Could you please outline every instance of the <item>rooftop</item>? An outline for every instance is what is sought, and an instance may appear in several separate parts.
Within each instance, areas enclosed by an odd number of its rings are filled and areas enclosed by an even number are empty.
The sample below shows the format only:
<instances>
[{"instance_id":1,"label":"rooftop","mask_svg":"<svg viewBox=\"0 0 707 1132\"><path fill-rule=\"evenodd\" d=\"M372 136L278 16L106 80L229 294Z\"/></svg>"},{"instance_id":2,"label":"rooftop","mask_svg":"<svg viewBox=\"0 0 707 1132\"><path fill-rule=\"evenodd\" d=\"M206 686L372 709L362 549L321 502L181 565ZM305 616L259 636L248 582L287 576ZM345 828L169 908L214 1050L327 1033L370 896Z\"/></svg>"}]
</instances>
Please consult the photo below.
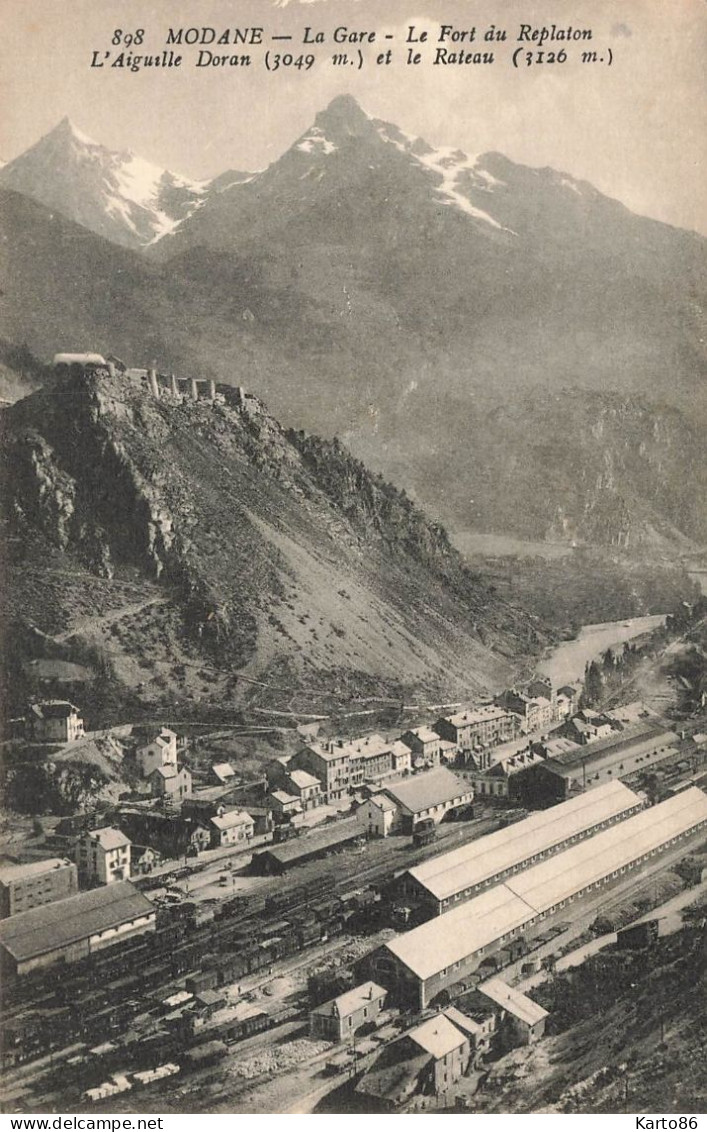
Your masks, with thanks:
<instances>
[{"instance_id":1,"label":"rooftop","mask_svg":"<svg viewBox=\"0 0 707 1132\"><path fill-rule=\"evenodd\" d=\"M222 816L212 818L212 824L220 830L227 830L243 824L252 824L253 820L250 814L245 811L237 810L234 810L225 812Z\"/></svg>"},{"instance_id":2,"label":"rooftop","mask_svg":"<svg viewBox=\"0 0 707 1132\"><path fill-rule=\"evenodd\" d=\"M370 801L385 812L395 812L396 808L395 803L389 798L382 794L379 794L371 796Z\"/></svg>"},{"instance_id":3,"label":"rooftop","mask_svg":"<svg viewBox=\"0 0 707 1132\"><path fill-rule=\"evenodd\" d=\"M41 860L22 864L10 865L0 867L0 884L9 884L21 881L63 868L74 867L71 861L65 858L49 858Z\"/></svg>"},{"instance_id":4,"label":"rooftop","mask_svg":"<svg viewBox=\"0 0 707 1132\"><path fill-rule=\"evenodd\" d=\"M530 1027L548 1017L548 1012L522 992L510 986L500 978L494 977L479 986L478 990L497 1005Z\"/></svg>"},{"instance_id":5,"label":"rooftop","mask_svg":"<svg viewBox=\"0 0 707 1132\"><path fill-rule=\"evenodd\" d=\"M431 727L425 726L421 726L417 728L408 730L401 737L401 741L405 743L405 735L409 735L415 737L424 743L433 742L438 743L441 737Z\"/></svg>"},{"instance_id":6,"label":"rooftop","mask_svg":"<svg viewBox=\"0 0 707 1132\"><path fill-rule=\"evenodd\" d=\"M534 812L527 818L443 854L434 857L409 870L409 874L438 900L444 900L522 863L538 853L547 851L609 819L618 817L641 804L641 799L620 781L608 783L546 810Z\"/></svg>"},{"instance_id":7,"label":"rooftop","mask_svg":"<svg viewBox=\"0 0 707 1132\"><path fill-rule=\"evenodd\" d=\"M423 1050L438 1060L455 1050L465 1042L465 1036L444 1014L440 1013L407 1033L407 1037Z\"/></svg>"},{"instance_id":8,"label":"rooftop","mask_svg":"<svg viewBox=\"0 0 707 1132\"><path fill-rule=\"evenodd\" d=\"M0 922L0 943L18 962L28 960L84 939L132 920L154 914L155 906L128 881L113 883L20 913Z\"/></svg>"},{"instance_id":9,"label":"rooftop","mask_svg":"<svg viewBox=\"0 0 707 1132\"><path fill-rule=\"evenodd\" d=\"M439 767L412 777L406 780L388 785L382 793L390 797L412 813L416 813L442 803L451 802L457 799L473 797L473 792L470 785L444 767Z\"/></svg>"},{"instance_id":10,"label":"rooftop","mask_svg":"<svg viewBox=\"0 0 707 1132\"><path fill-rule=\"evenodd\" d=\"M422 981L462 960L513 931L522 927L550 908L634 861L650 851L659 849L670 839L707 821L707 795L695 786L657 805L642 811L541 863L511 877L469 901L387 943L385 947Z\"/></svg>"},{"instance_id":11,"label":"rooftop","mask_svg":"<svg viewBox=\"0 0 707 1132\"><path fill-rule=\"evenodd\" d=\"M289 779L298 787L301 789L320 786L319 779L305 771L301 770L294 770L288 773Z\"/></svg>"},{"instance_id":12,"label":"rooftop","mask_svg":"<svg viewBox=\"0 0 707 1132\"><path fill-rule=\"evenodd\" d=\"M344 758L354 759L373 757L391 751L391 744L386 741L382 735L376 733L368 736L348 741L338 740L328 743L322 742L308 744L307 749L313 752L326 761Z\"/></svg>"},{"instance_id":13,"label":"rooftop","mask_svg":"<svg viewBox=\"0 0 707 1132\"><path fill-rule=\"evenodd\" d=\"M462 727L470 724L486 722L496 718L508 715L507 710L503 707L495 705L487 705L476 708L470 708L447 717L444 717L448 722L457 727Z\"/></svg>"},{"instance_id":14,"label":"rooftop","mask_svg":"<svg viewBox=\"0 0 707 1132\"><path fill-rule=\"evenodd\" d=\"M31 711L36 715L43 718L53 718L60 719L67 718L73 714L79 715L79 709L74 705L68 701L58 700L47 700L31 705Z\"/></svg>"},{"instance_id":15,"label":"rooftop","mask_svg":"<svg viewBox=\"0 0 707 1132\"><path fill-rule=\"evenodd\" d=\"M633 760L647 756L658 749L678 746L679 740L675 732L639 724L628 727L622 732L606 739L597 740L588 744L554 754L548 763L560 772L577 773L583 766L598 771L607 766L612 766L623 757Z\"/></svg>"},{"instance_id":16,"label":"rooftop","mask_svg":"<svg viewBox=\"0 0 707 1132\"><path fill-rule=\"evenodd\" d=\"M111 827L104 827L99 829L91 831L86 835L89 839L98 843L104 850L108 851L130 845L130 839L121 831Z\"/></svg>"},{"instance_id":17,"label":"rooftop","mask_svg":"<svg viewBox=\"0 0 707 1132\"><path fill-rule=\"evenodd\" d=\"M345 1018L363 1008L375 1000L386 996L387 991L372 981L368 981L315 1008L312 1013L329 1017Z\"/></svg>"},{"instance_id":18,"label":"rooftop","mask_svg":"<svg viewBox=\"0 0 707 1132\"><path fill-rule=\"evenodd\" d=\"M224 762L222 763L214 764L211 769L214 774L220 779L223 780L234 776L235 772L228 762Z\"/></svg>"},{"instance_id":19,"label":"rooftop","mask_svg":"<svg viewBox=\"0 0 707 1132\"><path fill-rule=\"evenodd\" d=\"M270 857L276 859L284 864L295 860L299 857L304 857L327 849L341 843L363 836L362 829L358 819L354 817L335 821L313 830L308 833L284 843L272 846L263 851Z\"/></svg>"}]
</instances>

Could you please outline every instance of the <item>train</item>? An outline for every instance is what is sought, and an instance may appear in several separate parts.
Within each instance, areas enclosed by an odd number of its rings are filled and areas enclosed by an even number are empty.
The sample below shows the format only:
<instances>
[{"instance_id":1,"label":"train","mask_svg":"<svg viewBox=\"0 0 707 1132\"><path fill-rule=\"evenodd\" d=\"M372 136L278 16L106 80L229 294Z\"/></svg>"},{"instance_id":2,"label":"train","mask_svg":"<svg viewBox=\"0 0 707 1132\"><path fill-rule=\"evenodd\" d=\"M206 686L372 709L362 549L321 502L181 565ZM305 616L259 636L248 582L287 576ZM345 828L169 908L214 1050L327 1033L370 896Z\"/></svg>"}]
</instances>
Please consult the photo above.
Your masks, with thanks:
<instances>
[{"instance_id":1,"label":"train","mask_svg":"<svg viewBox=\"0 0 707 1132\"><path fill-rule=\"evenodd\" d=\"M274 964L347 931L366 931L382 912L380 893L373 885L338 895L332 878L323 879L256 902L238 896L224 902L211 922L198 924L196 905L190 902L158 908L155 932L126 940L62 968L60 978L56 968L35 972L3 985L3 1029L0 1038L0 1065L7 1068L74 1045L78 1039L87 1043L116 1042L137 1016L148 1015L171 993L184 987L210 990L234 984L271 968Z\"/></svg>"}]
</instances>

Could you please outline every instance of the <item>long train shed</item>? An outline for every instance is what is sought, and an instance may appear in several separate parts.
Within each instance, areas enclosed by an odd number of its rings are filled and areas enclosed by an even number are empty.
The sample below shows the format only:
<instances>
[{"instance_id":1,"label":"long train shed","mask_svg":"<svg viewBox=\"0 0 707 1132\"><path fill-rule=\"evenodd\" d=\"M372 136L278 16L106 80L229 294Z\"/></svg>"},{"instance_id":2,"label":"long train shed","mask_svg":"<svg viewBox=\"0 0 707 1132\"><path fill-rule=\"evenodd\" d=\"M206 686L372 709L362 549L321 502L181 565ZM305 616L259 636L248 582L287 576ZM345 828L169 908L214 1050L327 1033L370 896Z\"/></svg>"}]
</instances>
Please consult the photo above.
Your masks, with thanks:
<instances>
[{"instance_id":1,"label":"long train shed","mask_svg":"<svg viewBox=\"0 0 707 1132\"><path fill-rule=\"evenodd\" d=\"M680 841L707 828L707 795L697 788L692 788L653 807L644 810L510 878L465 903L396 938L364 958L358 966L361 974L382 984L398 1001L423 1009L439 994L474 972L484 958L510 940L520 935L582 896L599 889Z\"/></svg>"},{"instance_id":2,"label":"long train shed","mask_svg":"<svg viewBox=\"0 0 707 1132\"><path fill-rule=\"evenodd\" d=\"M645 804L640 797L619 781L614 781L545 810L533 813L528 818L424 862L407 871L400 880L400 890L404 896L433 915L440 915L461 902L468 900L508 877L638 812Z\"/></svg>"}]
</instances>

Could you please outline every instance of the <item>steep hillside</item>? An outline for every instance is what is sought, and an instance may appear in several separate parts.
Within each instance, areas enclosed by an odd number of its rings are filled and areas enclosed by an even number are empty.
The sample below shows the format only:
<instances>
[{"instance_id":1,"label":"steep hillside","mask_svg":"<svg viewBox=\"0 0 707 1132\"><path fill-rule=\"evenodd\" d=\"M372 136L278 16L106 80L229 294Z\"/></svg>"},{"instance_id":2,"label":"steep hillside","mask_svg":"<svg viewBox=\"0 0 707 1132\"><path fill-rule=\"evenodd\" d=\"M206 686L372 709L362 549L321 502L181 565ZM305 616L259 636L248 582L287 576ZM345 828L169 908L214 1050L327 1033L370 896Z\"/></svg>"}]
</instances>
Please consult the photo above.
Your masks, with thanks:
<instances>
[{"instance_id":1,"label":"steep hillside","mask_svg":"<svg viewBox=\"0 0 707 1132\"><path fill-rule=\"evenodd\" d=\"M658 404L648 398L564 387L558 392L539 389L530 394L501 399L490 389L465 402L460 396L432 402L412 392L391 431L382 429L377 439L387 450L387 470L410 485L420 499L437 501L437 513L453 530L511 532L532 542L547 539L660 554L689 548L689 540L707 543L707 465L702 455L703 429L700 420L665 402ZM424 412L427 434L443 436L437 444L421 438L414 462L405 460L398 437L412 430ZM375 463L375 445L370 444L364 456Z\"/></svg>"},{"instance_id":2,"label":"steep hillside","mask_svg":"<svg viewBox=\"0 0 707 1132\"><path fill-rule=\"evenodd\" d=\"M348 477L342 477L343 457L313 463L306 442L293 443L256 398L229 396L227 403L155 400L138 379L86 379L35 393L3 413L9 595L5 611L12 621L9 665L16 674L29 655L98 660L125 684L151 697L183 687L185 666L202 668L204 696L234 695L236 672L255 680L276 672L285 688L377 687L395 695L412 686L445 695L477 692L508 679L515 658L540 647L549 639L539 622L491 593L484 580L469 571L441 528L430 524L405 496L351 461Z\"/></svg>"},{"instance_id":3,"label":"steep hillside","mask_svg":"<svg viewBox=\"0 0 707 1132\"><path fill-rule=\"evenodd\" d=\"M707 948L703 906L692 925L640 952L602 952L570 975L560 975L532 995L551 1011L550 1037L533 1050L511 1054L496 1065L484 1093L478 1095L478 1110L491 1112L668 1113L703 1113L706 1097L704 1069L705 1045L705 979Z\"/></svg>"}]
</instances>

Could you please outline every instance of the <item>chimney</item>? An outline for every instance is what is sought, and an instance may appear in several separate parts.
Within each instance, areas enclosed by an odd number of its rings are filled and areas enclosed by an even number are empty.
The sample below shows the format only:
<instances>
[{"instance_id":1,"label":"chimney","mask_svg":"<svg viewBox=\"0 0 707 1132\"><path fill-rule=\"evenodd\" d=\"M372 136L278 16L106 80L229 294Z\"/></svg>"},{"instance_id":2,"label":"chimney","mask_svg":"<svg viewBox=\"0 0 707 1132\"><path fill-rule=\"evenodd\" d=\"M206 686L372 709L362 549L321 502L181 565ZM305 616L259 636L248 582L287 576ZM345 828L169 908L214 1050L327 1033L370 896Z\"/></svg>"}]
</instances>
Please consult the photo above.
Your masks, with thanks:
<instances>
[{"instance_id":1,"label":"chimney","mask_svg":"<svg viewBox=\"0 0 707 1132\"><path fill-rule=\"evenodd\" d=\"M176 398L180 397L179 396L179 390L177 381L176 377L173 372L170 376L171 390L172 395Z\"/></svg>"},{"instance_id":2,"label":"chimney","mask_svg":"<svg viewBox=\"0 0 707 1132\"><path fill-rule=\"evenodd\" d=\"M193 401L198 401L198 388L196 379L191 379L190 386L191 384L191 397Z\"/></svg>"},{"instance_id":3,"label":"chimney","mask_svg":"<svg viewBox=\"0 0 707 1132\"><path fill-rule=\"evenodd\" d=\"M211 401L215 401L216 395L216 388L214 380L209 380L208 387L209 385L209 397Z\"/></svg>"},{"instance_id":4,"label":"chimney","mask_svg":"<svg viewBox=\"0 0 707 1132\"><path fill-rule=\"evenodd\" d=\"M160 396L156 370L155 368L149 368L148 375L150 389L153 395L157 400Z\"/></svg>"}]
</instances>

